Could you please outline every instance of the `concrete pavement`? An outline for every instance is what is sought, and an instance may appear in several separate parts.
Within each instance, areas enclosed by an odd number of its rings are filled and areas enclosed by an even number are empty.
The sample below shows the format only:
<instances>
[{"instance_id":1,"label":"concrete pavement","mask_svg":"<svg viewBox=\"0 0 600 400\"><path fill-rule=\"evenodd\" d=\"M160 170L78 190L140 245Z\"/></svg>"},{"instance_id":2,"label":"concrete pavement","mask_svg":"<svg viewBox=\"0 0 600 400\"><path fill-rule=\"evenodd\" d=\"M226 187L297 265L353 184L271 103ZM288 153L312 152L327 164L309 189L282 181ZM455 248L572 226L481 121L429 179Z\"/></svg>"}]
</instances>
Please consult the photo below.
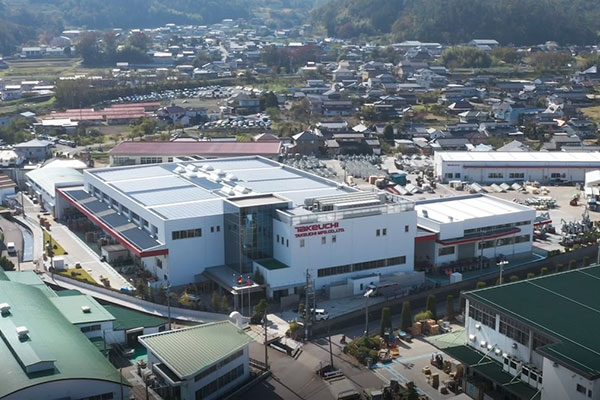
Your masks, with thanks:
<instances>
[{"instance_id":1,"label":"concrete pavement","mask_svg":"<svg viewBox=\"0 0 600 400\"><path fill-rule=\"evenodd\" d=\"M12 254L8 254L5 245L9 242L13 242L17 251L22 255L23 249L23 236L21 231L16 223L9 220L3 216L0 219L0 228L4 235L4 244L2 245L1 254L9 258L14 264L16 270L19 260L17 260L17 253Z\"/></svg>"},{"instance_id":2,"label":"concrete pavement","mask_svg":"<svg viewBox=\"0 0 600 400\"><path fill-rule=\"evenodd\" d=\"M80 263L83 269L87 272L100 284L100 276L109 278L111 288L119 289L123 287L133 288L131 284L108 264L104 262L100 261L100 256L92 250L76 235L72 232L64 225L52 222L50 233L55 240L63 247L68 254L63 256L67 265L68 263L68 268L74 268L76 263Z\"/></svg>"}]
</instances>

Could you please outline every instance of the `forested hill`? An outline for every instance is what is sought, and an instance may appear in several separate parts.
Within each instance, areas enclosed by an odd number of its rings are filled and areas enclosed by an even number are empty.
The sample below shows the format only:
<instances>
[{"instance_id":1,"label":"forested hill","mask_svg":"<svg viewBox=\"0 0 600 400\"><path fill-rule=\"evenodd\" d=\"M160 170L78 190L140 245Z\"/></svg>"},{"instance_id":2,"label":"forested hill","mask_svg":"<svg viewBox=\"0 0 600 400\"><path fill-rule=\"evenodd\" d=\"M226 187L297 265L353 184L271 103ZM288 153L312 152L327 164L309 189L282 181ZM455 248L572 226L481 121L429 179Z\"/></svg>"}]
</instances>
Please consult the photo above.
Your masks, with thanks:
<instances>
[{"instance_id":1,"label":"forested hill","mask_svg":"<svg viewBox=\"0 0 600 400\"><path fill-rule=\"evenodd\" d=\"M6 54L28 40L38 40L41 35L57 35L66 27L86 27L90 29L123 28L144 28L162 26L167 23L203 25L216 23L226 18L247 18L257 16L262 17L266 24L276 27L284 27L303 23L307 18L316 0L96 0L0 0L0 54Z\"/></svg>"},{"instance_id":2,"label":"forested hill","mask_svg":"<svg viewBox=\"0 0 600 400\"><path fill-rule=\"evenodd\" d=\"M551 40L564 44L586 44L597 43L600 29L600 2L592 0L333 0L312 11L312 19L315 24L323 26L329 35L341 38L348 38L389 34L393 40L405 40L409 39L447 43L461 43L476 38L493 38L504 44L528 45L541 43Z\"/></svg>"}]
</instances>

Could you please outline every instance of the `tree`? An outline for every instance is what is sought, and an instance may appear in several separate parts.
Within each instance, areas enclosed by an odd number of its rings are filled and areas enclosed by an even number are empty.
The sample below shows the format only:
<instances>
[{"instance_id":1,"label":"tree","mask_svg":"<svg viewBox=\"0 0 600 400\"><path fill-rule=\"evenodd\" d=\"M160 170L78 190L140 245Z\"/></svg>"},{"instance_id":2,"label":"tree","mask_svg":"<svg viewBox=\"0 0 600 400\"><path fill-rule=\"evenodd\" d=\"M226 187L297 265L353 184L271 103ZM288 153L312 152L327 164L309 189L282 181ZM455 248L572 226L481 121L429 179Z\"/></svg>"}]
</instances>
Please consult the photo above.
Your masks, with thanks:
<instances>
[{"instance_id":1,"label":"tree","mask_svg":"<svg viewBox=\"0 0 600 400\"><path fill-rule=\"evenodd\" d=\"M195 68L199 68L211 62L212 60L211 56L206 52L204 51L199 51L196 55L192 63Z\"/></svg>"},{"instance_id":2,"label":"tree","mask_svg":"<svg viewBox=\"0 0 600 400\"><path fill-rule=\"evenodd\" d=\"M304 315L305 311L305 304L301 302L300 304L299 302L298 309L298 314L302 316Z\"/></svg>"},{"instance_id":3,"label":"tree","mask_svg":"<svg viewBox=\"0 0 600 400\"><path fill-rule=\"evenodd\" d=\"M224 294L221 299L221 307L222 311L227 312L229 312L231 309L230 305L229 307L229 302L227 297L228 296Z\"/></svg>"},{"instance_id":4,"label":"tree","mask_svg":"<svg viewBox=\"0 0 600 400\"><path fill-rule=\"evenodd\" d=\"M555 271L555 272L559 273L557 272L563 272L564 270L564 264L560 263L558 264L557 265Z\"/></svg>"},{"instance_id":5,"label":"tree","mask_svg":"<svg viewBox=\"0 0 600 400\"><path fill-rule=\"evenodd\" d=\"M219 311L221 303L221 299L217 291L213 291L212 297L211 300L211 305L214 311Z\"/></svg>"},{"instance_id":6,"label":"tree","mask_svg":"<svg viewBox=\"0 0 600 400\"><path fill-rule=\"evenodd\" d=\"M392 324L390 308L388 307L383 307L382 310L381 314L380 329L380 336L383 336L387 329L391 329L392 328Z\"/></svg>"},{"instance_id":7,"label":"tree","mask_svg":"<svg viewBox=\"0 0 600 400\"><path fill-rule=\"evenodd\" d=\"M394 140L394 130L393 125L386 125L385 129L384 127L383 135L385 140L390 142Z\"/></svg>"},{"instance_id":8,"label":"tree","mask_svg":"<svg viewBox=\"0 0 600 400\"><path fill-rule=\"evenodd\" d=\"M447 296L446 305L446 318L450 321L454 319L454 313L455 315L454 306L454 299L453 295L449 295Z\"/></svg>"},{"instance_id":9,"label":"tree","mask_svg":"<svg viewBox=\"0 0 600 400\"><path fill-rule=\"evenodd\" d=\"M403 302L401 317L401 322L400 329L404 331L408 330L411 326L411 319L412 321L411 315L411 311L410 302L408 301Z\"/></svg>"},{"instance_id":10,"label":"tree","mask_svg":"<svg viewBox=\"0 0 600 400\"><path fill-rule=\"evenodd\" d=\"M132 133L136 135L141 137L153 134L155 132L157 125L157 120L150 118L143 118L137 122L132 131Z\"/></svg>"},{"instance_id":11,"label":"tree","mask_svg":"<svg viewBox=\"0 0 600 400\"><path fill-rule=\"evenodd\" d=\"M261 96L261 100L264 106L263 108L266 109L278 108L278 101L277 97L274 92L270 91L265 93Z\"/></svg>"},{"instance_id":12,"label":"tree","mask_svg":"<svg viewBox=\"0 0 600 400\"><path fill-rule=\"evenodd\" d=\"M0 257L0 267L5 271L14 271L15 269L14 264L10 259L5 256L1 256L3 257Z\"/></svg>"},{"instance_id":13,"label":"tree","mask_svg":"<svg viewBox=\"0 0 600 400\"><path fill-rule=\"evenodd\" d=\"M142 280L140 280L136 286L136 290L137 294L140 298L145 299L147 298L148 290L148 286L146 282Z\"/></svg>"},{"instance_id":14,"label":"tree","mask_svg":"<svg viewBox=\"0 0 600 400\"><path fill-rule=\"evenodd\" d=\"M549 271L548 267L542 267L540 271L540 275L543 276L548 275Z\"/></svg>"},{"instance_id":15,"label":"tree","mask_svg":"<svg viewBox=\"0 0 600 400\"><path fill-rule=\"evenodd\" d=\"M141 32L135 32L130 35L130 36L128 40L128 44L134 47L136 47L140 49L145 52L148 50L148 46L150 45L151 41L145 33Z\"/></svg>"},{"instance_id":16,"label":"tree","mask_svg":"<svg viewBox=\"0 0 600 400\"><path fill-rule=\"evenodd\" d=\"M585 256L582 261L582 266L585 267L589 265L590 265L590 258L589 256Z\"/></svg>"},{"instance_id":17,"label":"tree","mask_svg":"<svg viewBox=\"0 0 600 400\"><path fill-rule=\"evenodd\" d=\"M536 70L545 72L550 71L556 71L570 64L574 61L571 53L567 52L538 52L533 54L529 58L529 62Z\"/></svg>"},{"instance_id":18,"label":"tree","mask_svg":"<svg viewBox=\"0 0 600 400\"><path fill-rule=\"evenodd\" d=\"M106 31L102 37L102 51L105 59L107 63L115 63L115 57L117 53L117 48L116 35L114 31Z\"/></svg>"},{"instance_id":19,"label":"tree","mask_svg":"<svg viewBox=\"0 0 600 400\"><path fill-rule=\"evenodd\" d=\"M571 259L568 264L568 270L572 270L576 269L577 265L576 267L576 261L573 259Z\"/></svg>"},{"instance_id":20,"label":"tree","mask_svg":"<svg viewBox=\"0 0 600 400\"><path fill-rule=\"evenodd\" d=\"M262 318L267 311L268 309L268 303L266 299L261 299L254 307L254 312L255 314L259 314L261 317Z\"/></svg>"},{"instance_id":21,"label":"tree","mask_svg":"<svg viewBox=\"0 0 600 400\"><path fill-rule=\"evenodd\" d=\"M430 312L431 312L433 320L434 318L435 320L437 316L436 309L436 296L432 294L431 294L427 297L426 310Z\"/></svg>"},{"instance_id":22,"label":"tree","mask_svg":"<svg viewBox=\"0 0 600 400\"><path fill-rule=\"evenodd\" d=\"M495 58L504 62L508 64L516 64L520 62L523 58L522 54L518 52L515 48L511 47L496 47L491 51L491 55Z\"/></svg>"},{"instance_id":23,"label":"tree","mask_svg":"<svg viewBox=\"0 0 600 400\"><path fill-rule=\"evenodd\" d=\"M97 66L103 63L102 56L98 42L98 38L97 34L92 32L88 32L82 37L76 45L76 51L82 58L84 66Z\"/></svg>"},{"instance_id":24,"label":"tree","mask_svg":"<svg viewBox=\"0 0 600 400\"><path fill-rule=\"evenodd\" d=\"M476 289L481 289L486 287L487 286L486 282L480 281L478 281L476 285Z\"/></svg>"},{"instance_id":25,"label":"tree","mask_svg":"<svg viewBox=\"0 0 600 400\"><path fill-rule=\"evenodd\" d=\"M458 46L460 47L452 47L446 50L442 55L440 60L443 65L449 68L489 68L492 63L492 59L489 54L485 51L472 47Z\"/></svg>"},{"instance_id":26,"label":"tree","mask_svg":"<svg viewBox=\"0 0 600 400\"><path fill-rule=\"evenodd\" d=\"M261 273L259 269L256 269L255 273L254 274L253 280L258 284L263 284L264 282L264 278Z\"/></svg>"}]
</instances>

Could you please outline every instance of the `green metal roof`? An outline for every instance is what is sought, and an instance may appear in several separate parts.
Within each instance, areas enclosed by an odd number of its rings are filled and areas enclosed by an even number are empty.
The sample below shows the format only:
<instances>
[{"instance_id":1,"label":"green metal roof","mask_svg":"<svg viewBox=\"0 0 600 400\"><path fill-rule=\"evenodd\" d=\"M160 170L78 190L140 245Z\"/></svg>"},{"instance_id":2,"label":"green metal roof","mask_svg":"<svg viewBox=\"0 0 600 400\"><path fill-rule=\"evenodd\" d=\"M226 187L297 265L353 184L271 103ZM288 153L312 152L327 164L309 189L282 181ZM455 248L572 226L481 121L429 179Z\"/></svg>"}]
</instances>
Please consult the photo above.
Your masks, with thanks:
<instances>
[{"instance_id":1,"label":"green metal roof","mask_svg":"<svg viewBox=\"0 0 600 400\"><path fill-rule=\"evenodd\" d=\"M9 271L5 273L7 280L12 282L25 284L31 286L33 286L43 291L46 296L51 297L55 297L56 295L54 291L46 285L40 277L33 271Z\"/></svg>"},{"instance_id":2,"label":"green metal roof","mask_svg":"<svg viewBox=\"0 0 600 400\"><path fill-rule=\"evenodd\" d=\"M252 338L230 321L219 321L183 329L143 336L139 336L139 341L163 362L181 379L194 374L235 352L245 347L252 342Z\"/></svg>"},{"instance_id":3,"label":"green metal roof","mask_svg":"<svg viewBox=\"0 0 600 400\"><path fill-rule=\"evenodd\" d=\"M520 379L516 379L508 373L503 371L502 364L471 347L466 345L459 345L455 346L442 348L444 352L462 363L469 366L482 375L502 386L515 395L522 399L531 400L538 400L542 397L540 392L527 384L523 383Z\"/></svg>"},{"instance_id":4,"label":"green metal roof","mask_svg":"<svg viewBox=\"0 0 600 400\"><path fill-rule=\"evenodd\" d=\"M117 383L121 382L119 373L102 355L80 330L68 321L44 292L35 286L0 280L0 303L7 302L11 307L10 315L0 316L0 376L2 377L0 385L0 398L28 387L52 381L75 379L105 380ZM34 367L44 361L48 364L54 362L54 368L39 372L27 373L25 366ZM15 327L24 326L29 330L28 339L23 341L18 340Z\"/></svg>"},{"instance_id":5,"label":"green metal roof","mask_svg":"<svg viewBox=\"0 0 600 400\"><path fill-rule=\"evenodd\" d=\"M81 324L97 322L111 321L116 318L93 298L88 295L81 294L78 296L73 295L71 296L54 297L50 299L57 309L73 324ZM84 312L81 307L89 307L89 312Z\"/></svg>"},{"instance_id":6,"label":"green metal roof","mask_svg":"<svg viewBox=\"0 0 600 400\"><path fill-rule=\"evenodd\" d=\"M591 379L600 377L600 344L597 333L600 329L600 297L598 293L600 286L600 265L493 287L467 292L466 296L470 299L488 305L500 313L519 320L533 329L544 333L557 340L557 343L536 349L536 351ZM572 326L575 321L582 326L579 330Z\"/></svg>"},{"instance_id":7,"label":"green metal roof","mask_svg":"<svg viewBox=\"0 0 600 400\"><path fill-rule=\"evenodd\" d=\"M122 307L113 305L105 305L104 307L110 314L114 316L113 327L114 330L127 330L142 327L154 327L163 325L167 323L167 319L153 315Z\"/></svg>"}]
</instances>

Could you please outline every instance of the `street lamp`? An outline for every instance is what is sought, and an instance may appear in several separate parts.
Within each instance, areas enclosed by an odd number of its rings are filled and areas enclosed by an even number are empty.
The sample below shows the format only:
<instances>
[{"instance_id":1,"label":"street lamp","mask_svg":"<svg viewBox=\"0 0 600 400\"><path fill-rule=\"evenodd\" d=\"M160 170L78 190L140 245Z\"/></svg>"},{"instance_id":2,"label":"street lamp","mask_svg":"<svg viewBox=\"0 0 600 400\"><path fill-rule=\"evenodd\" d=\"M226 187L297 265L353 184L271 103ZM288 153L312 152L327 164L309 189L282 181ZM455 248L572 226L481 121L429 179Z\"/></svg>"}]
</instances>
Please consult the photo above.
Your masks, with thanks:
<instances>
[{"instance_id":1,"label":"street lamp","mask_svg":"<svg viewBox=\"0 0 600 400\"><path fill-rule=\"evenodd\" d=\"M374 290L373 289L369 289L368 291L363 294L363 295L365 298L365 325L364 336L368 336L368 301L369 297L373 294Z\"/></svg>"},{"instance_id":2,"label":"street lamp","mask_svg":"<svg viewBox=\"0 0 600 400\"><path fill-rule=\"evenodd\" d=\"M504 265L505 265L509 263L507 260L503 259L497 263L498 266L500 270L499 271L499 285L503 284L503 271Z\"/></svg>"}]
</instances>

